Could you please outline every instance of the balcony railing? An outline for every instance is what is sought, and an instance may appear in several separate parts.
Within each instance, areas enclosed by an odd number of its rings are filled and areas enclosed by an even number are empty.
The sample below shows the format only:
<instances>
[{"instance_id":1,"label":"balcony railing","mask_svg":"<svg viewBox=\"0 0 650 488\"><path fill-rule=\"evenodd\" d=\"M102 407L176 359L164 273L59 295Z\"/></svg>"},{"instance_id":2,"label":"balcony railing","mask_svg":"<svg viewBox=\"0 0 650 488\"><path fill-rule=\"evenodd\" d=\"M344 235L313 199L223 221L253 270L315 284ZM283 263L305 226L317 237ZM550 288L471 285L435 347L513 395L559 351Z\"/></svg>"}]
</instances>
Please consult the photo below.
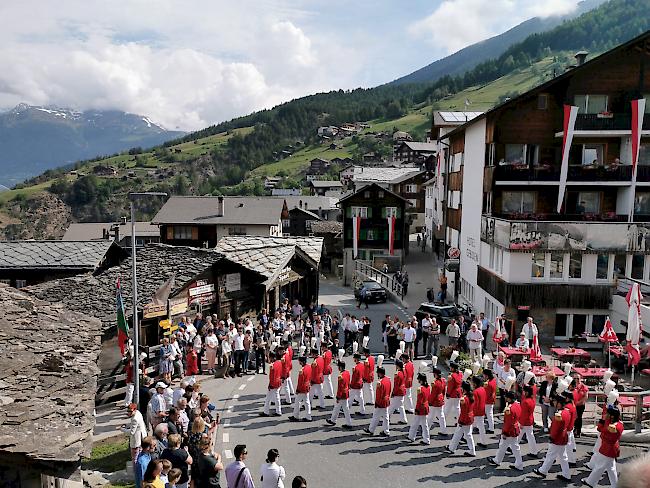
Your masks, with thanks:
<instances>
[{"instance_id":1,"label":"balcony railing","mask_svg":"<svg viewBox=\"0 0 650 488\"><path fill-rule=\"evenodd\" d=\"M526 181L545 182L550 181L559 182L560 176L560 161L556 164L552 165L525 166L519 165L503 165L495 167L495 181ZM632 167L629 165L621 165L617 167L593 166L584 166L570 165L568 169L567 176L567 181L631 181L632 173ZM650 181L650 167L644 166L639 166L638 181Z\"/></svg>"},{"instance_id":2,"label":"balcony railing","mask_svg":"<svg viewBox=\"0 0 650 488\"><path fill-rule=\"evenodd\" d=\"M566 251L607 252L634 252L650 254L650 224L620 222L619 217L611 221L571 221L567 220L559 221L520 220L483 216L481 224L481 240L514 251ZM563 215L564 219L575 217L570 215Z\"/></svg>"},{"instance_id":3,"label":"balcony railing","mask_svg":"<svg viewBox=\"0 0 650 488\"><path fill-rule=\"evenodd\" d=\"M612 212L602 213L598 214L594 213L572 214L542 213L528 213L524 212L510 213L503 212L499 213L493 213L493 217L509 220L536 221L547 222L628 222L628 215L619 215ZM635 218L640 217L635 215Z\"/></svg>"},{"instance_id":4,"label":"balcony railing","mask_svg":"<svg viewBox=\"0 0 650 488\"><path fill-rule=\"evenodd\" d=\"M611 114L578 114L576 120L575 129L579 131L582 130L599 130L603 131L612 130L631 130L631 114L627 113L615 113ZM643 125L643 129L650 130L650 114L645 114Z\"/></svg>"}]
</instances>

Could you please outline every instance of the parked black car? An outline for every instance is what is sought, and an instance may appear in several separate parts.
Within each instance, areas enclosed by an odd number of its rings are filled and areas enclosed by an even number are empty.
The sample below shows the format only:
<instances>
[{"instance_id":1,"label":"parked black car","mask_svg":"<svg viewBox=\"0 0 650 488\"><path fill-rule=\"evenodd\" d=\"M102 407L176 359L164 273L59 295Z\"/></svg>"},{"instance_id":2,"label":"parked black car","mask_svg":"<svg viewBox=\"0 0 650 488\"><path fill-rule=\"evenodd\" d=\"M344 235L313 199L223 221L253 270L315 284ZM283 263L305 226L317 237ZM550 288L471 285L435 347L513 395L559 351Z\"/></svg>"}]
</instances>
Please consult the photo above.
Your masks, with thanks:
<instances>
[{"instance_id":1,"label":"parked black car","mask_svg":"<svg viewBox=\"0 0 650 488\"><path fill-rule=\"evenodd\" d=\"M355 284L354 295L357 300L359 299L360 293L361 288L365 286L368 293L368 303L385 303L387 300L387 293L384 287L377 282L372 280L367 280L365 281L360 281Z\"/></svg>"},{"instance_id":2,"label":"parked black car","mask_svg":"<svg viewBox=\"0 0 650 488\"><path fill-rule=\"evenodd\" d=\"M433 303L421 303L421 304L415 313L416 319L420 322L428 312L431 318L435 318L438 324L440 324L442 333L446 332L447 325L451 324L451 319L457 319L461 315L458 309L452 305L444 305Z\"/></svg>"}]
</instances>

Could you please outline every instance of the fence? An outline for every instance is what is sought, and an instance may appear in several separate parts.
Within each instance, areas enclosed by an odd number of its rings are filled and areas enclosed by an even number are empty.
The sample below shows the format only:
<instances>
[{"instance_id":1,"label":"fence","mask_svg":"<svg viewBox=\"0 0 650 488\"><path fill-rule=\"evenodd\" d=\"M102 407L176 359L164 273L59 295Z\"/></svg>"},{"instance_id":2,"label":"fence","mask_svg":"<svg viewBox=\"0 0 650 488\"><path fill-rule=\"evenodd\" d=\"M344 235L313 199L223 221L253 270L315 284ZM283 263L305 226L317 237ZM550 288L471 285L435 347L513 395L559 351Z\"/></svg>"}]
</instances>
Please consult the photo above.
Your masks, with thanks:
<instances>
[{"instance_id":1,"label":"fence","mask_svg":"<svg viewBox=\"0 0 650 488\"><path fill-rule=\"evenodd\" d=\"M359 275L363 275L370 279L375 281L382 285L388 291L393 294L401 300L404 296L402 284L394 276L384 273L373 267L367 262L360 260L355 260L355 281L358 279Z\"/></svg>"},{"instance_id":2,"label":"fence","mask_svg":"<svg viewBox=\"0 0 650 488\"><path fill-rule=\"evenodd\" d=\"M650 408L644 407L644 399L650 396L650 390L644 391L619 391L619 407L621 410L621 419L626 418L633 419L636 433L641 433L643 423L650 421ZM589 398L594 400L596 408L594 413L596 418L600 418L601 412L598 407L599 401L603 401L605 397L604 392L596 390L595 391L589 390ZM634 404L624 400L626 398L634 398ZM629 415L630 410L633 412Z\"/></svg>"}]
</instances>

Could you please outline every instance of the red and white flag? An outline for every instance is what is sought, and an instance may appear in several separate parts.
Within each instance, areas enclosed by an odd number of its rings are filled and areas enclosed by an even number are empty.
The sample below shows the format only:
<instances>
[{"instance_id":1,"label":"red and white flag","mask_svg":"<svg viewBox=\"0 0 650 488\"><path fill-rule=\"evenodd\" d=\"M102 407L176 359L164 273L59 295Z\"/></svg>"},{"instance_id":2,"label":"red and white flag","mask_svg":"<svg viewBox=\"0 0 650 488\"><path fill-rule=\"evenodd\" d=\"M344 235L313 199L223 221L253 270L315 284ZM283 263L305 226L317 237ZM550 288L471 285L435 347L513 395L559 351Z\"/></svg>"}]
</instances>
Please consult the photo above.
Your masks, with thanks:
<instances>
[{"instance_id":1,"label":"red and white flag","mask_svg":"<svg viewBox=\"0 0 650 488\"><path fill-rule=\"evenodd\" d=\"M360 234L361 217L356 215L352 217L353 227L353 258L356 259L358 255L358 246Z\"/></svg>"},{"instance_id":2,"label":"red and white flag","mask_svg":"<svg viewBox=\"0 0 650 488\"><path fill-rule=\"evenodd\" d=\"M434 220L438 231L441 228L443 221L442 203L444 198L444 189L442 171L442 163L443 154L442 149L440 146L439 148L437 156L436 178L434 191L435 191L434 197L436 209L435 207Z\"/></svg>"},{"instance_id":3,"label":"red and white flag","mask_svg":"<svg viewBox=\"0 0 650 488\"><path fill-rule=\"evenodd\" d=\"M531 359L540 359L542 358L541 349L539 345L539 344L538 334L533 335L533 336L532 344Z\"/></svg>"},{"instance_id":4,"label":"red and white flag","mask_svg":"<svg viewBox=\"0 0 650 488\"><path fill-rule=\"evenodd\" d=\"M599 336L599 340L604 343L611 342L617 342L618 340L616 333L614 331L609 317L607 317L603 330Z\"/></svg>"},{"instance_id":5,"label":"red and white flag","mask_svg":"<svg viewBox=\"0 0 650 488\"><path fill-rule=\"evenodd\" d=\"M642 331L641 313L640 304L643 298L638 283L634 283L626 295L626 301L629 307L626 340L626 350L628 354L628 366L633 366L639 363L640 359L640 349L639 344Z\"/></svg>"},{"instance_id":6,"label":"red and white flag","mask_svg":"<svg viewBox=\"0 0 650 488\"><path fill-rule=\"evenodd\" d=\"M394 255L395 230L396 219L394 215L387 217L388 225L388 232L389 252L390 255Z\"/></svg>"},{"instance_id":7,"label":"red and white flag","mask_svg":"<svg viewBox=\"0 0 650 488\"><path fill-rule=\"evenodd\" d=\"M631 101L632 109L631 134L632 154L632 159L633 173L636 173L636 167L638 160L644 115L645 111L646 102L645 98Z\"/></svg>"},{"instance_id":8,"label":"red and white flag","mask_svg":"<svg viewBox=\"0 0 650 488\"><path fill-rule=\"evenodd\" d=\"M575 126L578 110L577 106L564 105L563 141L562 152L562 158L557 209L557 213L560 213L562 205L563 204L568 172L568 165L569 155L574 134Z\"/></svg>"}]
</instances>

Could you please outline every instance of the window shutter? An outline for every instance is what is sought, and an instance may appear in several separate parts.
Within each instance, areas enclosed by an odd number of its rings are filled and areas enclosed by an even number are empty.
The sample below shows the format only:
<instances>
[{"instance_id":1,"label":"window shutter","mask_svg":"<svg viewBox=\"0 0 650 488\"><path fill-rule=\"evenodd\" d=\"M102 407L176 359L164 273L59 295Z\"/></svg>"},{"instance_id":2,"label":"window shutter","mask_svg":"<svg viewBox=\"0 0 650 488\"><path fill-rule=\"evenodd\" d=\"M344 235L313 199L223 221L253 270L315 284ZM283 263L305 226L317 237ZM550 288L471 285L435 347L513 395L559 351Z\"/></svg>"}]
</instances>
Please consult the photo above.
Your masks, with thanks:
<instances>
[{"instance_id":1,"label":"window shutter","mask_svg":"<svg viewBox=\"0 0 650 488\"><path fill-rule=\"evenodd\" d=\"M169 240L173 240L174 236L174 230L173 226L167 226L166 229L166 239Z\"/></svg>"},{"instance_id":2,"label":"window shutter","mask_svg":"<svg viewBox=\"0 0 650 488\"><path fill-rule=\"evenodd\" d=\"M350 206L349 205L346 209L346 216L347 218L351 218L352 216L352 211Z\"/></svg>"},{"instance_id":3,"label":"window shutter","mask_svg":"<svg viewBox=\"0 0 650 488\"><path fill-rule=\"evenodd\" d=\"M396 207L396 219L402 217L401 207L397 206L399 207Z\"/></svg>"},{"instance_id":4,"label":"window shutter","mask_svg":"<svg viewBox=\"0 0 650 488\"><path fill-rule=\"evenodd\" d=\"M386 207L382 207L382 218L386 218L387 216L387 209Z\"/></svg>"},{"instance_id":5,"label":"window shutter","mask_svg":"<svg viewBox=\"0 0 650 488\"><path fill-rule=\"evenodd\" d=\"M197 240L199 239L198 234L198 227L194 226L191 229L192 240Z\"/></svg>"},{"instance_id":6,"label":"window shutter","mask_svg":"<svg viewBox=\"0 0 650 488\"><path fill-rule=\"evenodd\" d=\"M365 229L361 229L360 232L360 240L366 240L367 234L367 230Z\"/></svg>"},{"instance_id":7,"label":"window shutter","mask_svg":"<svg viewBox=\"0 0 650 488\"><path fill-rule=\"evenodd\" d=\"M368 207L367 210L367 218L372 218L372 207Z\"/></svg>"}]
</instances>

